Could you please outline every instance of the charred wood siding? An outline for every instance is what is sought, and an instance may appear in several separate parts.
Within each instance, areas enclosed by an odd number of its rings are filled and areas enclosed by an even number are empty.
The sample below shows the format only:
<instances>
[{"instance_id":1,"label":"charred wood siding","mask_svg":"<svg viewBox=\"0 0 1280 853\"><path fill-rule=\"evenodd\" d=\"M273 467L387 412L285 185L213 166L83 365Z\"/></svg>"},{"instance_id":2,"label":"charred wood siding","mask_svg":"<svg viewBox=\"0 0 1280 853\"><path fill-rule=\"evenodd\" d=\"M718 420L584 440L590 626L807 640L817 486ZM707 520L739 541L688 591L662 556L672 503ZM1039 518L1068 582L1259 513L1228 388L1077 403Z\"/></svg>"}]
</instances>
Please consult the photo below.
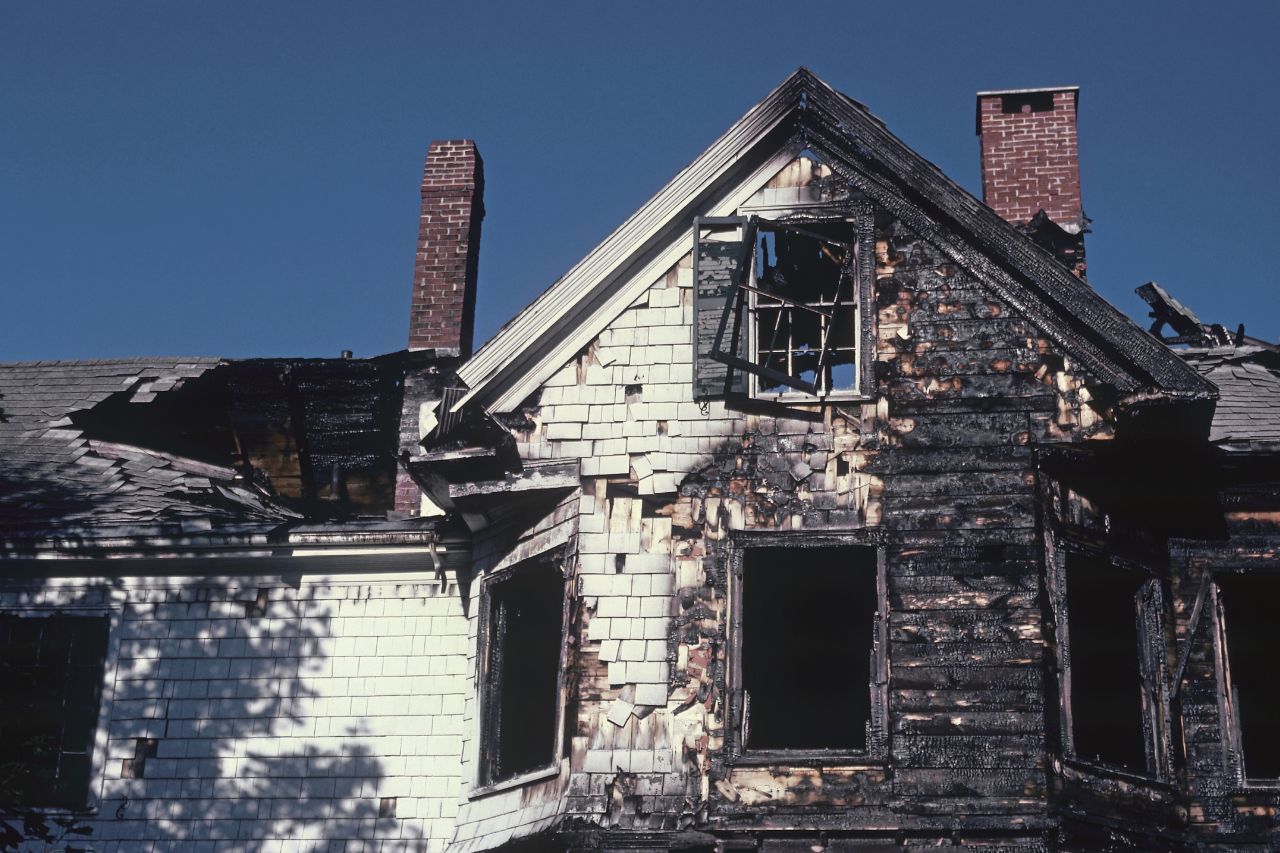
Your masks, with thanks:
<instances>
[{"instance_id":1,"label":"charred wood siding","mask_svg":"<svg viewBox=\"0 0 1280 853\"><path fill-rule=\"evenodd\" d=\"M1101 768L1065 762L1055 772L1053 798L1074 850L1098 847L1106 839L1140 849L1198 849L1197 844L1235 850L1265 850L1276 832L1280 801L1276 786L1263 780L1245 780L1237 735L1239 720L1230 691L1227 632L1218 592L1223 575L1276 572L1280 567L1280 537L1275 510L1279 494L1274 464L1263 457L1244 463L1222 460L1206 467L1189 463L1195 455L1166 444L1162 452L1145 456L1129 446L1127 454L1141 460L1123 467L1104 454L1109 475L1136 484L1132 489L1096 490L1093 454L1076 455L1067 466L1052 461L1041 468L1041 505L1049 541L1154 569L1167 603L1161 614L1168 626L1155 641L1162 647L1169 693L1167 713L1172 729L1165 758L1174 770L1166 780L1113 773ZM1175 490L1162 477L1175 450L1183 455ZM1051 635L1056 630L1051 619L1045 628Z\"/></svg>"},{"instance_id":2,"label":"charred wood siding","mask_svg":"<svg viewBox=\"0 0 1280 853\"><path fill-rule=\"evenodd\" d=\"M240 460L265 476L273 490L308 507L328 506L368 514L387 511L395 471L395 453L401 396L399 366L371 360L258 360L236 363L227 372L231 427Z\"/></svg>"},{"instance_id":3,"label":"charred wood siding","mask_svg":"<svg viewBox=\"0 0 1280 853\"><path fill-rule=\"evenodd\" d=\"M879 332L878 373L888 405L883 447L871 465L883 477L883 523L892 533L888 550L890 598L890 714L896 789L902 813L941 816L943 799L987 815L1043 810L1031 804L1044 796L1043 656L1029 445L1038 420L1056 409L1057 389L1036 377L1045 349L1034 328L981 288L971 276L949 264L945 256L895 222L884 223L877 289Z\"/></svg>"},{"instance_id":4,"label":"charred wood siding","mask_svg":"<svg viewBox=\"0 0 1280 853\"><path fill-rule=\"evenodd\" d=\"M1226 542L1182 541L1171 543L1172 581L1176 593L1178 644L1188 644L1189 655L1178 696L1190 798L1187 820L1196 835L1235 839L1242 849L1266 849L1246 846L1280 831L1280 792L1274 784L1245 783L1238 738L1239 717L1229 700L1230 675L1223 615L1214 576L1244 572L1277 572L1280 568L1280 524L1252 519L1228 517L1231 536ZM1207 574L1210 578L1208 603L1192 628L1191 616L1198 589Z\"/></svg>"},{"instance_id":5,"label":"charred wood siding","mask_svg":"<svg viewBox=\"0 0 1280 853\"><path fill-rule=\"evenodd\" d=\"M691 327L695 322L692 259L687 257L548 383L524 411L533 428L516 433L522 457L581 459L578 588L583 627L566 803L567 819L617 832L699 830L727 836L767 831L824 831L899 842L947 836L978 846L994 832L1025 849L1042 849L1055 824L1048 802L1045 644L1033 448L1038 441L1074 441L1110 429L1089 404L1087 381L1028 321L896 219L880 211L876 222L875 387L872 401L819 406L693 400ZM822 536L878 548L886 567L884 750L861 761L741 763L728 747L738 724L726 669L734 633L727 604L732 550L744 541L740 531ZM548 790L487 808L530 816L557 794ZM483 813L463 811L463 827Z\"/></svg>"}]
</instances>

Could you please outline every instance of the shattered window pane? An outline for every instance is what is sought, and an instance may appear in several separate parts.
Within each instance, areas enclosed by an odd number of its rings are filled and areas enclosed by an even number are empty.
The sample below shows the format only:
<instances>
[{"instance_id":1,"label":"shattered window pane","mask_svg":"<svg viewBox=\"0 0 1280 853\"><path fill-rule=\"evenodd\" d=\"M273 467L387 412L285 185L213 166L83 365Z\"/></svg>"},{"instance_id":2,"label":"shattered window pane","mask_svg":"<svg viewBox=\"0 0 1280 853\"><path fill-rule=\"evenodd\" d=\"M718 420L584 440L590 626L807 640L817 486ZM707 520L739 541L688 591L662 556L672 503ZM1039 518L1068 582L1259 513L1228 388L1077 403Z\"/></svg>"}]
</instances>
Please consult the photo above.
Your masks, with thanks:
<instances>
[{"instance_id":1,"label":"shattered window pane","mask_svg":"<svg viewBox=\"0 0 1280 853\"><path fill-rule=\"evenodd\" d=\"M1145 578L1137 572L1121 569L1107 561L1070 555L1066 572L1070 663L1070 715L1075 757L1146 773L1148 766L1144 729L1143 682L1139 629L1138 593Z\"/></svg>"},{"instance_id":2,"label":"shattered window pane","mask_svg":"<svg viewBox=\"0 0 1280 853\"><path fill-rule=\"evenodd\" d=\"M0 615L0 682L6 698L0 705L0 767L5 768L5 783L1 793L15 805L70 808L83 808L88 791L94 738L102 686L109 625L108 617L53 616L31 617Z\"/></svg>"},{"instance_id":3,"label":"shattered window pane","mask_svg":"<svg viewBox=\"0 0 1280 853\"><path fill-rule=\"evenodd\" d=\"M849 221L837 219L799 224L757 221L757 244L752 268L736 299L725 306L727 329L744 323L751 342L751 360L743 363L720 350L716 355L724 361L757 376L759 393L778 394L796 391L818 395L857 391L856 367L859 323L854 228Z\"/></svg>"},{"instance_id":4,"label":"shattered window pane","mask_svg":"<svg viewBox=\"0 0 1280 853\"><path fill-rule=\"evenodd\" d=\"M745 708L744 742L747 749L866 751L872 707L871 683L877 604L876 558L874 548L860 547L796 549L779 547L751 549L744 554L742 589L743 613L741 636L742 683Z\"/></svg>"},{"instance_id":5,"label":"shattered window pane","mask_svg":"<svg viewBox=\"0 0 1280 853\"><path fill-rule=\"evenodd\" d=\"M553 564L538 564L490 585L488 607L488 661L484 693L485 711L484 774L486 783L496 782L550 765L555 759L560 660L562 640L564 583L559 569Z\"/></svg>"},{"instance_id":6,"label":"shattered window pane","mask_svg":"<svg viewBox=\"0 0 1280 853\"><path fill-rule=\"evenodd\" d=\"M1280 779L1280 736L1276 732L1275 715L1280 703L1280 681L1275 670L1280 657L1276 649L1276 602L1280 600L1280 575L1264 574L1217 575L1221 603L1224 613L1230 687L1238 718L1245 776L1251 779Z\"/></svg>"}]
</instances>

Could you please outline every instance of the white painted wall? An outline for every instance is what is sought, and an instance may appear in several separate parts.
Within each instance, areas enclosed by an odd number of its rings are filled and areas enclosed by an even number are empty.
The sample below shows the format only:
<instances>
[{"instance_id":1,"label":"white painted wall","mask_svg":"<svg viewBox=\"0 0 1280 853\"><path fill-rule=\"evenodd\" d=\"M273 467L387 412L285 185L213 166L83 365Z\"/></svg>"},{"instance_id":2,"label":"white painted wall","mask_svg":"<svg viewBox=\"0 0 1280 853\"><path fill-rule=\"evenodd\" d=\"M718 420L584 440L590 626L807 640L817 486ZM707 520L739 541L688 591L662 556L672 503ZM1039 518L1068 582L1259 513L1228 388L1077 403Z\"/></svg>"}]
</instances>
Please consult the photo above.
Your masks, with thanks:
<instances>
[{"instance_id":1,"label":"white painted wall","mask_svg":"<svg viewBox=\"0 0 1280 853\"><path fill-rule=\"evenodd\" d=\"M0 612L37 615L51 611L113 612L116 617L100 732L99 813L91 822L95 851L257 850L438 851L450 840L459 804L468 631L454 576L442 587L430 572L397 575L304 577L296 588L279 579L126 579L49 581L37 590L0 587ZM124 760L134 757L138 737L159 738L157 756L147 760L143 779L121 779ZM253 602L260 587L271 588L264 615L246 617L245 602ZM378 818L381 799L395 798L395 818Z\"/></svg>"}]
</instances>

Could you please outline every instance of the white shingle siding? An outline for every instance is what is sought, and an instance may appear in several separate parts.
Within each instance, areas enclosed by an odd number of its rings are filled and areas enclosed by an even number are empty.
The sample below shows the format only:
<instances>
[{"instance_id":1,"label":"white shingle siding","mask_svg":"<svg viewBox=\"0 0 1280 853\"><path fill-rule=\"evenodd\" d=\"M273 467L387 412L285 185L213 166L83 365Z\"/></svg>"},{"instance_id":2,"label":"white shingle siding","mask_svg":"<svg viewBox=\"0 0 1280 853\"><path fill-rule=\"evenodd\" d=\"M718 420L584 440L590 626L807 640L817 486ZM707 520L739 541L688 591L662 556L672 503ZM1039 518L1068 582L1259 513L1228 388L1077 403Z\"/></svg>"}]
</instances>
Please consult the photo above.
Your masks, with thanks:
<instances>
[{"instance_id":1,"label":"white shingle siding","mask_svg":"<svg viewBox=\"0 0 1280 853\"><path fill-rule=\"evenodd\" d=\"M684 736L668 712L670 667L668 640L677 574L669 517L648 517L641 500L606 493L604 478L628 478L639 495L672 495L685 475L708 463L717 438L739 431L741 416L727 414L722 403L714 402L705 410L692 400L691 275L688 257L662 277L596 339L581 359L565 366L542 389L541 408L533 413L541 429L516 436L527 459L536 454L581 458L583 483L578 522L578 590L586 616L582 650L597 655L610 690L599 707L582 706L581 715L594 722L588 738L574 738L572 771L586 776L580 785L573 775L569 788L602 793L604 788L587 779L611 777L617 773L680 773L674 744ZM682 777L672 789L685 790Z\"/></svg>"},{"instance_id":2,"label":"white shingle siding","mask_svg":"<svg viewBox=\"0 0 1280 853\"><path fill-rule=\"evenodd\" d=\"M440 851L451 838L459 803L466 666L467 624L453 576L443 590L430 574L370 579L303 577L296 587L279 578L218 580L125 578L106 581L50 581L40 595L0 589L0 611L32 614L109 601L120 618L114 636L116 662L100 727L106 734L103 777L93 783L100 793L99 818L89 821L95 851L192 848L199 841L219 850L313 849L304 841L352 842L346 849ZM121 779L123 761L134 757L139 736L159 739L156 756L146 760L143 779ZM264 616L246 616L246 606L263 586L271 590ZM377 817L381 798L395 797L395 818Z\"/></svg>"}]
</instances>

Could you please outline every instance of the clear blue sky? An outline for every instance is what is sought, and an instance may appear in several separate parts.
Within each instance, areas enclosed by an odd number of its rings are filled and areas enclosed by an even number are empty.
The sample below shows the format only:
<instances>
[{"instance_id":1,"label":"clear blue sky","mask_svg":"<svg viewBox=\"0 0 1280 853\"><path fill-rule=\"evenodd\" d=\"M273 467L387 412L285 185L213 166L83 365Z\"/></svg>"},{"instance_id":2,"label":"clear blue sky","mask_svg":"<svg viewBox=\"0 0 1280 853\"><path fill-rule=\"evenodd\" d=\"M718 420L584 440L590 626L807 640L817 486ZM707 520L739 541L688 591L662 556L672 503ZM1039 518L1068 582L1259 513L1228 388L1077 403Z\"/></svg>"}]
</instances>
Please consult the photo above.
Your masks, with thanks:
<instances>
[{"instance_id":1,"label":"clear blue sky","mask_svg":"<svg viewBox=\"0 0 1280 853\"><path fill-rule=\"evenodd\" d=\"M1079 84L1084 208L1095 224L1088 242L1091 283L1131 316L1146 316L1132 288L1155 278L1201 316L1271 340L1280 338L1274 250L1280 228L1277 85L1280 81L1280 3L780 3L79 2L3 0L0 20L0 360L166 354L251 355L371 355L404 347L422 158L431 138L475 137L488 170L477 337L483 339L571 265L799 64L870 107L893 131L968 189L979 190L973 94L980 89Z\"/></svg>"}]
</instances>

